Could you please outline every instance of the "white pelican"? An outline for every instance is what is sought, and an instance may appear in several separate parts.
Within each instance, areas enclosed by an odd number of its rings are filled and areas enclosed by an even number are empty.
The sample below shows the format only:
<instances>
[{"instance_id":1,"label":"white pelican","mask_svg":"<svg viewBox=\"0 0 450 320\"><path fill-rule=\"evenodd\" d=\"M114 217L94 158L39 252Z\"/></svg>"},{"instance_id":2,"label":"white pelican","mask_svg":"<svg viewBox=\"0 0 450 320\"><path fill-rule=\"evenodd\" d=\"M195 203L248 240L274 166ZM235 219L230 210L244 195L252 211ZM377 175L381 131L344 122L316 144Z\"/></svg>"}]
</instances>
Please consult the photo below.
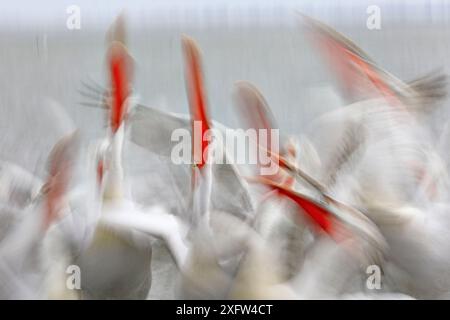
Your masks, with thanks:
<instances>
[{"instance_id":1,"label":"white pelican","mask_svg":"<svg viewBox=\"0 0 450 320\"><path fill-rule=\"evenodd\" d=\"M129 111L133 106L130 84L131 59L122 42L114 41L111 45L108 56L110 69L111 89L105 97L109 114L108 137L101 141L96 151L96 177L99 184L100 210L98 220L90 243L75 260L81 271L81 286L83 298L122 299L139 299L146 298L151 284L151 240L148 235L161 238L166 241L177 262L181 264L185 260L186 250L182 240L184 232L182 224L160 206L144 209L129 198L131 194L127 186L127 179L122 162L126 127ZM111 33L116 40L123 41L124 37L123 20L120 16Z\"/></svg>"},{"instance_id":2,"label":"white pelican","mask_svg":"<svg viewBox=\"0 0 450 320\"><path fill-rule=\"evenodd\" d=\"M403 292L418 298L441 298L448 297L449 276L448 271L449 264L447 231L448 227L447 207L448 190L448 173L431 139L429 131L422 122L421 114L445 96L442 77L426 77L407 84L396 78L379 67L356 45L330 28L311 19L305 18L319 42L334 50L325 52L332 55L334 63L352 98L357 100L366 99L320 117L311 127L311 138L322 160L323 168L317 177L324 183L330 194L359 208L377 225L387 242L389 249L385 255L386 263L382 267L390 284Z\"/></svg>"},{"instance_id":3,"label":"white pelican","mask_svg":"<svg viewBox=\"0 0 450 320\"><path fill-rule=\"evenodd\" d=\"M72 134L61 139L53 149L49 157L49 172L47 181L36 200L26 207L17 222L12 225L4 236L0 245L0 272L3 283L0 295L4 298L12 299L37 299L48 296L49 285L46 278L49 271L49 262L45 257L45 252L48 248L44 245L47 233L54 222L68 213L67 198L67 191L71 177L76 145L76 135Z\"/></svg>"}]
</instances>

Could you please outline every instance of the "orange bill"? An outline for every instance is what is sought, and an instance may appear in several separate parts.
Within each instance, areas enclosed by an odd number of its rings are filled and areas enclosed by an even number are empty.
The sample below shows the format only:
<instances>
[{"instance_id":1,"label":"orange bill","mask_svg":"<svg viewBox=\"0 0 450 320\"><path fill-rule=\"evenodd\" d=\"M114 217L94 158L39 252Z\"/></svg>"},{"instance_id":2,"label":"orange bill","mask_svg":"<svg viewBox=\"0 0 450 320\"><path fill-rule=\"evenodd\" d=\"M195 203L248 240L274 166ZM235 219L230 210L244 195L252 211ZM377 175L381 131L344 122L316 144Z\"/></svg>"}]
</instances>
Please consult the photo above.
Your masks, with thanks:
<instances>
[{"instance_id":1,"label":"orange bill","mask_svg":"<svg viewBox=\"0 0 450 320\"><path fill-rule=\"evenodd\" d=\"M46 229L57 219L62 208L63 200L68 188L73 168L73 162L75 157L75 153L77 145L77 138L76 134L72 134L61 139L52 150L49 157L49 176L44 188L46 203L46 208L43 223L44 229Z\"/></svg>"},{"instance_id":2,"label":"orange bill","mask_svg":"<svg viewBox=\"0 0 450 320\"><path fill-rule=\"evenodd\" d=\"M125 101L128 97L131 91L130 86L130 77L131 59L125 47L121 43L115 42L111 46L109 52L109 63L111 87L111 96L110 125L113 133L115 133L122 123L127 113L127 108Z\"/></svg>"},{"instance_id":3,"label":"orange bill","mask_svg":"<svg viewBox=\"0 0 450 320\"><path fill-rule=\"evenodd\" d=\"M274 183L267 184L272 188L276 189L280 194L289 198L297 204L315 223L318 226L327 233L332 233L332 218L330 214L326 209L312 201L288 188L286 188L278 184Z\"/></svg>"},{"instance_id":4,"label":"orange bill","mask_svg":"<svg viewBox=\"0 0 450 320\"><path fill-rule=\"evenodd\" d=\"M352 99L364 99L382 96L386 98L392 104L402 104L398 98L398 93L395 88L401 81L386 72L376 65L370 57L352 41L332 28L308 16L302 15L303 21L310 30L312 42L316 44L322 54L326 57L339 79L344 88L345 94Z\"/></svg>"},{"instance_id":5,"label":"orange bill","mask_svg":"<svg viewBox=\"0 0 450 320\"><path fill-rule=\"evenodd\" d=\"M257 144L271 151L271 139L272 141L271 130L279 127L275 124L275 119L264 97L258 89L252 84L246 81L240 81L236 83L236 105L242 117L246 122L247 128L251 128L257 130L266 130L267 134L267 141L263 141L259 140L259 135L256 136L258 137Z\"/></svg>"},{"instance_id":6,"label":"orange bill","mask_svg":"<svg viewBox=\"0 0 450 320\"><path fill-rule=\"evenodd\" d=\"M282 156L279 155L287 154L288 150L283 149L284 145L278 146L282 148L279 153L272 149L272 129L276 129L279 127L276 124L275 119L262 93L252 84L246 81L240 81L236 83L236 104L243 118L247 123L247 127L258 131L261 130L266 130L267 141L259 140L259 134L257 134L257 138L258 154L265 152L279 167L276 174L271 176L265 176L265 178L270 179L274 182L278 183L282 183L287 186L292 186L295 180L284 170L285 166L283 162L276 161Z\"/></svg>"},{"instance_id":7,"label":"orange bill","mask_svg":"<svg viewBox=\"0 0 450 320\"><path fill-rule=\"evenodd\" d=\"M207 160L205 159L207 155L206 152L209 142L205 137L205 133L211 128L207 107L207 101L204 86L204 82L201 64L201 54L194 40L187 37L183 37L182 42L184 51L186 84L189 101L190 112L192 124L192 149L193 163L201 170ZM196 131L200 131L200 134L196 134Z\"/></svg>"}]
</instances>

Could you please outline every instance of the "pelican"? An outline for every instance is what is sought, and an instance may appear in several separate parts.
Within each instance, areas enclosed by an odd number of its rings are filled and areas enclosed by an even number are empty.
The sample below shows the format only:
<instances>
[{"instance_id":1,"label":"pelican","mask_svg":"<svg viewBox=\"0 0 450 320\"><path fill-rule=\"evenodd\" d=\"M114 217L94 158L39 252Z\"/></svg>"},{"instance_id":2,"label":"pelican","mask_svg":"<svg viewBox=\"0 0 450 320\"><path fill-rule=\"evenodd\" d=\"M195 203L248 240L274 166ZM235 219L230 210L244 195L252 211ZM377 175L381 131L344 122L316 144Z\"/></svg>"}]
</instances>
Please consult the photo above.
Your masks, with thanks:
<instances>
[{"instance_id":1,"label":"pelican","mask_svg":"<svg viewBox=\"0 0 450 320\"><path fill-rule=\"evenodd\" d=\"M108 57L111 86L110 95L108 135L97 150L97 178L99 189L100 204L97 225L93 233L90 244L75 258L74 263L79 266L82 273L81 279L82 297L98 299L143 298L147 296L151 283L151 249L150 242L141 235L129 230L120 230L110 227L109 219L113 220L124 215L132 215L137 209L134 203L127 198L124 169L122 162L125 133L125 119L131 106L130 93L131 60L124 45L123 17L119 16L110 33L113 40L108 51Z\"/></svg>"},{"instance_id":2,"label":"pelican","mask_svg":"<svg viewBox=\"0 0 450 320\"><path fill-rule=\"evenodd\" d=\"M76 134L67 135L57 143L50 154L48 162L48 179L35 200L25 208L18 221L11 226L2 240L0 247L0 253L1 259L0 268L2 283L2 289L0 294L3 298L14 299L34 299L47 298L51 286L48 282L47 275L50 269L49 260L45 258L48 248L45 244L48 233L53 233L54 223L68 213L69 209L67 205L67 192L72 173L73 161L76 150Z\"/></svg>"},{"instance_id":3,"label":"pelican","mask_svg":"<svg viewBox=\"0 0 450 320\"><path fill-rule=\"evenodd\" d=\"M163 239L171 250L176 262L181 265L185 259L187 249L183 241L185 231L183 224L161 206L145 208L132 201L123 164L123 150L130 111L134 106L134 100L131 95L130 80L131 59L123 43L125 37L123 16L120 16L110 32L113 41L110 47L108 56L110 69L111 89L104 96L105 108L109 113L108 136L93 147L95 167L91 172L97 182L99 201L98 213L96 208L92 208L94 217L93 222L95 226L89 243L74 260L82 272L81 290L83 298L118 299L146 299L151 286L151 259L152 255L151 240L154 236Z\"/></svg>"},{"instance_id":4,"label":"pelican","mask_svg":"<svg viewBox=\"0 0 450 320\"><path fill-rule=\"evenodd\" d=\"M306 22L321 43L335 49L333 57L340 71L339 76L351 74L351 82L344 82L351 97L358 101L350 105L322 116L313 123L310 130L313 142L322 160L323 169L317 177L325 184L329 193L363 210L381 231L389 247L383 267L391 285L401 291L417 298L448 298L448 268L449 264L446 231L448 224L446 200L448 196L448 173L431 139L428 129L421 122L421 115L445 96L443 85L444 77L428 76L409 83L404 83L375 64L372 59L352 42L329 27L307 17ZM356 95L357 89L359 94L363 93L362 97Z\"/></svg>"},{"instance_id":5,"label":"pelican","mask_svg":"<svg viewBox=\"0 0 450 320\"><path fill-rule=\"evenodd\" d=\"M173 133L178 129L187 130L193 137L192 119L203 123L202 136L207 129L213 129L215 134L220 135L220 141L234 140L234 133L223 125L215 121L210 120L207 128L200 115L191 119L188 115L177 114L165 112L138 104L130 116L130 141L156 154L166 157L171 157L177 142L173 137ZM214 160L222 164L213 167L213 186L212 205L214 209L231 213L245 220L252 216L253 210L252 198L249 193L247 183L240 177L240 168L230 159L226 159L233 153L224 146L220 146L222 150L217 150L217 158L223 153L223 158ZM200 52L194 41L187 37L183 37L184 54L192 56L185 59L196 58L186 66L193 65L191 71L186 71L186 78L197 77L187 81L187 86L199 86L188 88L188 94L191 100L191 105L203 104L206 108L207 102L201 73ZM190 146L186 152L192 153Z\"/></svg>"}]
</instances>

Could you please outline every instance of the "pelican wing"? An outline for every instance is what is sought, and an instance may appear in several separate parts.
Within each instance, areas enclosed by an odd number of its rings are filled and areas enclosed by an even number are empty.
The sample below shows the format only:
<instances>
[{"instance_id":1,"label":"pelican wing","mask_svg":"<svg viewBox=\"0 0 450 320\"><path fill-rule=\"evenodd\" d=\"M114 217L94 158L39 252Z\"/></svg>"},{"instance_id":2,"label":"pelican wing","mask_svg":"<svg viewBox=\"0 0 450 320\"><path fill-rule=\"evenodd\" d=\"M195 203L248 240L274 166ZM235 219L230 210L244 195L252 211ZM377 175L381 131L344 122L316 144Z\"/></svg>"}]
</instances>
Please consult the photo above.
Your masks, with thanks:
<instances>
[{"instance_id":1,"label":"pelican wing","mask_svg":"<svg viewBox=\"0 0 450 320\"><path fill-rule=\"evenodd\" d=\"M29 204L37 195L42 185L41 179L19 166L15 164L3 161L0 164L0 182L1 186L0 196L2 200L15 207L23 208Z\"/></svg>"},{"instance_id":2,"label":"pelican wing","mask_svg":"<svg viewBox=\"0 0 450 320\"><path fill-rule=\"evenodd\" d=\"M191 126L190 119L186 116L161 111L156 109L138 105L134 110L131 117L130 140L136 144L156 154L167 157L171 157L171 154L175 147L180 141L172 141L172 136L177 129L188 130L184 132L189 133L188 141L183 145L186 149L187 154L190 155L191 145L190 139L191 131ZM241 216L246 216L253 211L253 206L246 182L241 177L238 169L231 159L227 160L227 153L225 149L223 153L224 158L221 164L214 164L212 169L213 173L212 202L214 208ZM227 128L219 123L213 122L214 127L218 133L223 133L224 139L232 139L233 134L230 134L230 138L226 137L227 132Z\"/></svg>"},{"instance_id":3,"label":"pelican wing","mask_svg":"<svg viewBox=\"0 0 450 320\"><path fill-rule=\"evenodd\" d=\"M175 138L176 130L188 130L190 136L191 132L191 125L188 118L176 114L164 112L159 110L141 105L137 105L132 112L130 124L130 140L136 144L156 154L167 157L170 157L173 149L179 142ZM190 152L191 145L190 142L185 145L190 148L186 152Z\"/></svg>"},{"instance_id":4,"label":"pelican wing","mask_svg":"<svg viewBox=\"0 0 450 320\"><path fill-rule=\"evenodd\" d=\"M113 213L102 216L101 223L109 227L120 230L135 230L164 240L169 248L176 262L180 267L184 265L188 252L188 247L184 239L186 232L186 230L182 222L176 217L170 214L160 207L156 206L144 211L136 210L125 214L121 213Z\"/></svg>"}]
</instances>

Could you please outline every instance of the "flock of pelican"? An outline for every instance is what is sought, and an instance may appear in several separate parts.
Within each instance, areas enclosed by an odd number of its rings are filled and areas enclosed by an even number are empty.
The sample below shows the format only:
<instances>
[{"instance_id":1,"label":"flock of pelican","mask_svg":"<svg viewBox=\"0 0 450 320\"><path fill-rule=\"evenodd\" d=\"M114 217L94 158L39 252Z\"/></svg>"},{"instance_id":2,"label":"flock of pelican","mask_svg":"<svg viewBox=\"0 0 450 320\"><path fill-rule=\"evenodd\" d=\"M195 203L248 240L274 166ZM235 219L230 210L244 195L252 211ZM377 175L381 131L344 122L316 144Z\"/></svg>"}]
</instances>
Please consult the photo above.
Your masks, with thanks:
<instances>
[{"instance_id":1,"label":"flock of pelican","mask_svg":"<svg viewBox=\"0 0 450 320\"><path fill-rule=\"evenodd\" d=\"M165 244L177 269L169 276L175 279L174 296L183 299L450 299L450 186L447 155L448 135L446 129L436 140L423 116L446 97L445 76L432 74L407 83L384 70L350 40L321 22L302 15L301 19L312 43L336 75L348 105L319 116L301 136L279 135L279 151L266 141L250 141L277 165L276 174L260 175L261 164L247 165L216 161L228 156L227 146L205 140L192 142L192 157L201 156L193 165L183 165L163 187L173 194L173 203L146 205L135 198L133 179L126 170L127 145L134 144L157 156L160 162L171 162L172 132L180 128L192 131L194 121L202 124L202 133L213 128L220 134L230 128L210 119L200 51L194 40L184 35L182 40L189 111L186 115L169 113L139 104L132 90L133 59L126 48L124 17L119 17L109 31L107 56L109 87L84 83L82 95L95 100L84 104L104 109L108 119L104 137L82 148L77 129L62 137L47 157L47 176L42 179L13 163L2 161L0 170L0 299L146 299L152 289L152 246L157 238ZM266 130L279 129L263 94L251 83L239 80L235 87L233 101L245 129ZM61 121L65 121L64 110L54 110Z\"/></svg>"}]
</instances>

